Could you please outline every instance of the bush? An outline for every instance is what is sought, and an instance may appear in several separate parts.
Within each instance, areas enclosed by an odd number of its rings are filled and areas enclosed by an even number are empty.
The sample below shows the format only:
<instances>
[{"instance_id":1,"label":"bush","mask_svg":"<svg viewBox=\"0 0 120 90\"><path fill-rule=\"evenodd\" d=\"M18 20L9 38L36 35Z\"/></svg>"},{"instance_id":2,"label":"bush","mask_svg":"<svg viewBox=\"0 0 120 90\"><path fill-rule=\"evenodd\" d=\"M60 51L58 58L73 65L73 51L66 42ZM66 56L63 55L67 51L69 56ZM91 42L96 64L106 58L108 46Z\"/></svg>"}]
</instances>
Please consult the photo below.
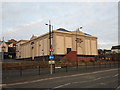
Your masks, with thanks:
<instances>
[{"instance_id":1,"label":"bush","mask_svg":"<svg viewBox=\"0 0 120 90\"><path fill-rule=\"evenodd\" d=\"M90 60L90 62L94 62L94 60Z\"/></svg>"},{"instance_id":2,"label":"bush","mask_svg":"<svg viewBox=\"0 0 120 90\"><path fill-rule=\"evenodd\" d=\"M81 62L86 62L83 60L81 60Z\"/></svg>"}]
</instances>

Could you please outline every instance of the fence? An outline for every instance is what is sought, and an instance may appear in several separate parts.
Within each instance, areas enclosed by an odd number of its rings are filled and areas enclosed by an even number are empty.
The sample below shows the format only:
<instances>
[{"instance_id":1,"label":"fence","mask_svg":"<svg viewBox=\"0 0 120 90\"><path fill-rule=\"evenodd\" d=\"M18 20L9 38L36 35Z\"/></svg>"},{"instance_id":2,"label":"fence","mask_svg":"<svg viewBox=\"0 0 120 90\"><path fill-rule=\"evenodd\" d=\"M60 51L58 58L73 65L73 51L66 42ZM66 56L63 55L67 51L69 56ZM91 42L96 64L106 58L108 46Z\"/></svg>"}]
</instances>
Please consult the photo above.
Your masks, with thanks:
<instances>
[{"instance_id":1,"label":"fence","mask_svg":"<svg viewBox=\"0 0 120 90\"><path fill-rule=\"evenodd\" d=\"M51 74L50 73L50 64L49 66L48 62L40 62L36 61L32 62L29 61L29 62L12 63L3 63L2 68L3 71L2 72L3 78L6 78L18 76L22 77L23 76L39 75ZM85 72L99 70L113 68L117 68L120 63L117 61L106 61L104 62L80 62L70 63L72 62L63 63L55 62L57 63L53 65L53 74L56 73L70 72L74 72L73 73L77 71L78 72Z\"/></svg>"}]
</instances>

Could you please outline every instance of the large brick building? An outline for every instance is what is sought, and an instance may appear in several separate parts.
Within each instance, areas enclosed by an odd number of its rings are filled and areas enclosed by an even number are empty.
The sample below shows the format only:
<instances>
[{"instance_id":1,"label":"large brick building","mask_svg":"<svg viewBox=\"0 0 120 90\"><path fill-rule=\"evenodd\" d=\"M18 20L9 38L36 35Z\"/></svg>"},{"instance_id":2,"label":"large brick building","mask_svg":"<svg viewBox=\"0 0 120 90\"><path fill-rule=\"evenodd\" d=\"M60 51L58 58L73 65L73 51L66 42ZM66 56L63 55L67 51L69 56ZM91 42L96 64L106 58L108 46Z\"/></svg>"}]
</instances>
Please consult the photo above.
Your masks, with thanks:
<instances>
[{"instance_id":1,"label":"large brick building","mask_svg":"<svg viewBox=\"0 0 120 90\"><path fill-rule=\"evenodd\" d=\"M88 34L84 33L80 31L68 31L64 29L60 28L61 29L53 30L52 33L52 46L54 50L53 55L54 53L55 57L59 57L64 56L71 51L76 51L77 48L77 55L87 57L89 57L87 56L92 57L98 55L97 46L97 37L92 36ZM30 40L26 41L22 40L17 43L16 50L16 58L19 59L31 59L33 60L42 58L43 56L47 59L49 55L49 33L47 33L38 37L34 36L32 36ZM77 44L76 42L77 40Z\"/></svg>"}]
</instances>

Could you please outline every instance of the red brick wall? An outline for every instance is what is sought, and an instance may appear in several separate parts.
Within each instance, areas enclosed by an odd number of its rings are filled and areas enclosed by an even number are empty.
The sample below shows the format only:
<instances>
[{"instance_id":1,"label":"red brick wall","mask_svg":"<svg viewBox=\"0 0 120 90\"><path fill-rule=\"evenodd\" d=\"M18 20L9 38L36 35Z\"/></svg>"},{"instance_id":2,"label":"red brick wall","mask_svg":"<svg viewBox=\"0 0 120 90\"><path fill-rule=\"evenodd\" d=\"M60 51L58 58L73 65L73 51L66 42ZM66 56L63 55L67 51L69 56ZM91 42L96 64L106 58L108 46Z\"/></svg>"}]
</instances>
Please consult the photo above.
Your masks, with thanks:
<instances>
[{"instance_id":1,"label":"red brick wall","mask_svg":"<svg viewBox=\"0 0 120 90\"><path fill-rule=\"evenodd\" d=\"M76 51L72 51L68 53L65 57L66 58L70 60L70 61L74 61L78 60L79 61L84 61L82 60L86 61L95 60L95 57L76 57Z\"/></svg>"}]
</instances>

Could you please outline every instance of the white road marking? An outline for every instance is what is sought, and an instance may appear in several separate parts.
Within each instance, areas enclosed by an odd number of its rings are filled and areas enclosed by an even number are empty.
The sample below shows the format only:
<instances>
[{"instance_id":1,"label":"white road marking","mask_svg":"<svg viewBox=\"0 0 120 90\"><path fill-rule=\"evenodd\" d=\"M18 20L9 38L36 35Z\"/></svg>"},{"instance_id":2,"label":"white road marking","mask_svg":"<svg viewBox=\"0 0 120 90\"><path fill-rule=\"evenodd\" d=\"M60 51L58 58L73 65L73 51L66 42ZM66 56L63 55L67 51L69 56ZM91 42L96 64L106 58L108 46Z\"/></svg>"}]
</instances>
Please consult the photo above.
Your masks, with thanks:
<instances>
[{"instance_id":1,"label":"white road marking","mask_svg":"<svg viewBox=\"0 0 120 90\"><path fill-rule=\"evenodd\" d=\"M0 88L2 86L6 86L6 84L0 84Z\"/></svg>"},{"instance_id":2,"label":"white road marking","mask_svg":"<svg viewBox=\"0 0 120 90\"><path fill-rule=\"evenodd\" d=\"M98 80L103 78L104 77L100 77L93 80Z\"/></svg>"},{"instance_id":3,"label":"white road marking","mask_svg":"<svg viewBox=\"0 0 120 90\"><path fill-rule=\"evenodd\" d=\"M78 74L66 76L56 77L48 78L37 80L29 81L16 83L7 84L4 86L11 86L23 84L34 83L42 81L54 79L67 77L71 77L84 75L95 74L97 73L110 71L119 70L117 69L109 69L111 70L106 70L93 72L88 73Z\"/></svg>"},{"instance_id":4,"label":"white road marking","mask_svg":"<svg viewBox=\"0 0 120 90\"><path fill-rule=\"evenodd\" d=\"M68 83L61 85L57 86L51 89L59 88L72 84L80 83L79 84L90 82L95 81L96 81L100 79L103 79L107 77L101 77L91 80L84 81L76 82ZM105 83L100 83L101 85L105 85Z\"/></svg>"},{"instance_id":5,"label":"white road marking","mask_svg":"<svg viewBox=\"0 0 120 90\"><path fill-rule=\"evenodd\" d=\"M99 83L102 85L107 85L104 83Z\"/></svg>"},{"instance_id":6,"label":"white road marking","mask_svg":"<svg viewBox=\"0 0 120 90\"><path fill-rule=\"evenodd\" d=\"M115 89L116 90L120 90L120 85Z\"/></svg>"},{"instance_id":7,"label":"white road marking","mask_svg":"<svg viewBox=\"0 0 120 90\"><path fill-rule=\"evenodd\" d=\"M65 83L67 84L60 85L56 87L52 88L54 89L63 87L71 84L72 83Z\"/></svg>"},{"instance_id":8,"label":"white road marking","mask_svg":"<svg viewBox=\"0 0 120 90\"><path fill-rule=\"evenodd\" d=\"M111 78L113 76L107 76L105 77L99 77L95 79L86 81L74 82L67 84L69 83L58 86L54 87L53 89L57 88L55 87L59 88L72 84L81 83L79 84L90 82L95 81L106 78ZM102 85L107 85L104 83L99 83ZM114 75L114 76L118 76L118 74ZM120 88L120 87L119 86L119 88Z\"/></svg>"},{"instance_id":9,"label":"white road marking","mask_svg":"<svg viewBox=\"0 0 120 90\"><path fill-rule=\"evenodd\" d=\"M116 77L120 74L117 74L112 77Z\"/></svg>"}]
</instances>

